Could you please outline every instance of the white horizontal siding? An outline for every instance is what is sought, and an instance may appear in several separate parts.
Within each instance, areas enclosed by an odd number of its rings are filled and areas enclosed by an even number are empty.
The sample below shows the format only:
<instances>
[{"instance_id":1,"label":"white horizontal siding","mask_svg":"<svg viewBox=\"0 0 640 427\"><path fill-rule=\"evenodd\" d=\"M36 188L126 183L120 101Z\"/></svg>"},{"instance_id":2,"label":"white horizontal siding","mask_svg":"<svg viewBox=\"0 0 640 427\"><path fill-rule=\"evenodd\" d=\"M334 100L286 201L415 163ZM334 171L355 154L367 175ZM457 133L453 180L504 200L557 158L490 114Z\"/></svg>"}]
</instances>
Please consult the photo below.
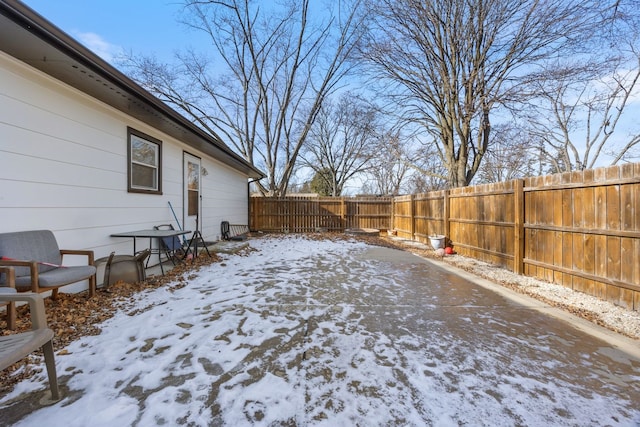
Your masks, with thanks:
<instances>
[{"instance_id":1,"label":"white horizontal siding","mask_svg":"<svg viewBox=\"0 0 640 427\"><path fill-rule=\"evenodd\" d=\"M168 204L172 203L178 217L182 221L183 187L183 155L185 151L202 158L202 165L210 173L202 179L203 213L203 236L208 240L218 237L221 220L247 224L247 176L136 120L63 84L0 52L0 232L36 229L51 229L63 248L93 249L98 259L114 250L120 253L130 253L132 249L131 239L111 238L112 233L146 228L165 223L176 224ZM162 161L163 195L127 193L127 125L162 141L163 157Z\"/></svg>"},{"instance_id":2,"label":"white horizontal siding","mask_svg":"<svg viewBox=\"0 0 640 427\"><path fill-rule=\"evenodd\" d=\"M247 183L246 177L219 163L215 164L203 162L203 166L210 173L202 179L203 229L203 235L210 236L213 240L220 237L220 223L227 220L231 223L248 224L248 206Z\"/></svg>"}]
</instances>

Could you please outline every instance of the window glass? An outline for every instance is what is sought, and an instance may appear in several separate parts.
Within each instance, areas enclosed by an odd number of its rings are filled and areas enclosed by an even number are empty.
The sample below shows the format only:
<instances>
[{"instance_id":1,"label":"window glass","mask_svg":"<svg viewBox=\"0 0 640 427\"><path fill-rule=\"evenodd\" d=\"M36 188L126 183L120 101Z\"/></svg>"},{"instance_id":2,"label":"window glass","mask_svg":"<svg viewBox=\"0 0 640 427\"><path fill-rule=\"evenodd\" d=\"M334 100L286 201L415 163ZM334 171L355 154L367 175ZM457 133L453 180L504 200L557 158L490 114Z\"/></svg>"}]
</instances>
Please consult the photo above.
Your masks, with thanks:
<instances>
[{"instance_id":1,"label":"window glass","mask_svg":"<svg viewBox=\"0 0 640 427\"><path fill-rule=\"evenodd\" d=\"M200 174L199 165L195 163L188 162L188 215L197 215L198 213L199 196L200 186Z\"/></svg>"},{"instance_id":2,"label":"window glass","mask_svg":"<svg viewBox=\"0 0 640 427\"><path fill-rule=\"evenodd\" d=\"M138 192L161 193L161 141L129 128L128 131L129 184L128 191L133 192Z\"/></svg>"}]
</instances>

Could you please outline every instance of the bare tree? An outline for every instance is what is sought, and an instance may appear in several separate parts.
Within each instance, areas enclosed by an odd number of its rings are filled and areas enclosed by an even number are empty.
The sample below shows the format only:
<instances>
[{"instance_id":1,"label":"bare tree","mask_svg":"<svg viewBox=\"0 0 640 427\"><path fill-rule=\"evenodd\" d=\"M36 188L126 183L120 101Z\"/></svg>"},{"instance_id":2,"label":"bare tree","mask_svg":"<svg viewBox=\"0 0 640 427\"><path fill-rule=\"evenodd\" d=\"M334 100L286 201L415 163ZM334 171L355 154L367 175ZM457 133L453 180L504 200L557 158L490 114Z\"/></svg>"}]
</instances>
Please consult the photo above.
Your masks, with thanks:
<instances>
[{"instance_id":1,"label":"bare tree","mask_svg":"<svg viewBox=\"0 0 640 427\"><path fill-rule=\"evenodd\" d=\"M369 0L369 6L377 24L362 51L365 58L370 61L378 75L386 81L405 122L422 129L435 140L440 159L446 169L448 185L452 187L468 185L478 171L489 146L492 114L499 106L518 102L518 85L529 78L528 70L561 53L568 54L570 47L583 47L586 39L609 15L601 13L620 1L578 0L552 1L528 0L488 0L480 1L458 0Z\"/></svg>"},{"instance_id":2,"label":"bare tree","mask_svg":"<svg viewBox=\"0 0 640 427\"><path fill-rule=\"evenodd\" d=\"M366 191L373 194L386 195L400 195L405 182L405 178L412 165L407 160L407 149L400 136L399 132L388 132L381 138L382 142L378 147L376 156L372 161L371 166L367 172L368 179L365 186Z\"/></svg>"},{"instance_id":3,"label":"bare tree","mask_svg":"<svg viewBox=\"0 0 640 427\"><path fill-rule=\"evenodd\" d=\"M536 140L532 140L532 135L516 123L512 123L498 125L494 127L492 142L489 146L483 162L474 181L478 183L488 183L501 182L539 174L539 164L538 149L540 145Z\"/></svg>"},{"instance_id":4,"label":"bare tree","mask_svg":"<svg viewBox=\"0 0 640 427\"><path fill-rule=\"evenodd\" d=\"M364 184L361 191L368 194L385 195L396 195L404 193L420 193L447 188L446 174L436 152L433 144L421 142L415 135L403 133L397 129L386 132L381 145L378 150L378 154L372 162L372 166L367 172L368 179Z\"/></svg>"},{"instance_id":5,"label":"bare tree","mask_svg":"<svg viewBox=\"0 0 640 427\"><path fill-rule=\"evenodd\" d=\"M414 143L413 148L406 148L404 160L405 164L409 165L410 169L406 178L406 185L409 193L423 193L431 191L446 189L449 185L445 168L439 157L435 144L427 142L422 142L417 144Z\"/></svg>"},{"instance_id":6,"label":"bare tree","mask_svg":"<svg viewBox=\"0 0 640 427\"><path fill-rule=\"evenodd\" d=\"M337 103L326 101L320 109L311 129L302 153L303 165L313 170L317 178L326 181L322 187L329 189L329 196L340 196L346 183L355 176L368 169L372 160L378 153L380 138L377 122L377 109L359 98L349 91L342 95Z\"/></svg>"},{"instance_id":7,"label":"bare tree","mask_svg":"<svg viewBox=\"0 0 640 427\"><path fill-rule=\"evenodd\" d=\"M301 148L324 100L338 88L342 78L350 72L352 65L349 59L364 27L358 19L359 0L350 0L332 4L337 8L324 14L317 11L312 20L311 0L287 0L283 3L265 4L248 0L185 0L186 24L192 28L206 33L211 41L215 54L211 60L190 50L178 54L178 65L171 67L148 57L128 57L128 65L135 70L134 77L160 98L184 111L193 121L209 132L222 134L241 155L268 175L266 183L259 182L257 186L261 194L285 195Z\"/></svg>"},{"instance_id":8,"label":"bare tree","mask_svg":"<svg viewBox=\"0 0 640 427\"><path fill-rule=\"evenodd\" d=\"M638 91L640 76L640 53L633 45L629 45L632 62L627 61L628 57L617 57L610 61L598 61L582 68L590 70L587 76L585 71L577 75L575 70L581 68L574 65L570 67L560 67L548 72L549 81L537 83L539 96L538 102L533 104L528 119L529 128L532 135L543 142L540 147L541 161L551 165L551 172L556 173L594 168L598 162L604 162L603 156L609 156L611 166L623 160L629 160L635 156L634 148L640 146L640 129L637 125L624 136L617 130L630 102Z\"/></svg>"}]
</instances>

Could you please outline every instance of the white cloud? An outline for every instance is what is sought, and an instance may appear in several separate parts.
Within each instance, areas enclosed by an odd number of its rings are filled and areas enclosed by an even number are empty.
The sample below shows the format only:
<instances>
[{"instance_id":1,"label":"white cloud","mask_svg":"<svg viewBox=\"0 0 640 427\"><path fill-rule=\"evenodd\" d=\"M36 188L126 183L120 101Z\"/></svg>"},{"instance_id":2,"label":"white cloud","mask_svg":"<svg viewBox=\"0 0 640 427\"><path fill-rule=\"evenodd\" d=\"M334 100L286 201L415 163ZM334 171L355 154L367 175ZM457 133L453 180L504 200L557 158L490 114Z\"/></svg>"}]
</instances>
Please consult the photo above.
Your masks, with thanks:
<instances>
[{"instance_id":1,"label":"white cloud","mask_svg":"<svg viewBox=\"0 0 640 427\"><path fill-rule=\"evenodd\" d=\"M90 32L81 32L74 32L74 36L84 45L103 59L108 62L112 62L117 55L122 51L121 47L110 43L103 39L100 35Z\"/></svg>"}]
</instances>

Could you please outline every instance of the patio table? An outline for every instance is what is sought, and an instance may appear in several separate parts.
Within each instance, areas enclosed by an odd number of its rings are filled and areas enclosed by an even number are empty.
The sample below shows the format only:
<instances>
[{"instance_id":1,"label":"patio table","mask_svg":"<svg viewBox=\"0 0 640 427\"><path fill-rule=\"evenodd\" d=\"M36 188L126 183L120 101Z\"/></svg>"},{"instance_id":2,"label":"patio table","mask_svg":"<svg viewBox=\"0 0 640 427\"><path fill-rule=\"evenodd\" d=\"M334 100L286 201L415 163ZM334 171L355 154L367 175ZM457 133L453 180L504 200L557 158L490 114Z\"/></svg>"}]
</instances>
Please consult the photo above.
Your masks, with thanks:
<instances>
[{"instance_id":1,"label":"patio table","mask_svg":"<svg viewBox=\"0 0 640 427\"><path fill-rule=\"evenodd\" d=\"M149 248L152 254L157 253L161 267L162 267L161 254L161 247L159 242L158 247L154 249L152 246L152 239L159 239L184 235L190 233L190 230L167 230L145 229L141 230L111 234L111 237L126 237L133 238L133 255L137 254L136 245L136 238L149 238Z\"/></svg>"}]
</instances>

